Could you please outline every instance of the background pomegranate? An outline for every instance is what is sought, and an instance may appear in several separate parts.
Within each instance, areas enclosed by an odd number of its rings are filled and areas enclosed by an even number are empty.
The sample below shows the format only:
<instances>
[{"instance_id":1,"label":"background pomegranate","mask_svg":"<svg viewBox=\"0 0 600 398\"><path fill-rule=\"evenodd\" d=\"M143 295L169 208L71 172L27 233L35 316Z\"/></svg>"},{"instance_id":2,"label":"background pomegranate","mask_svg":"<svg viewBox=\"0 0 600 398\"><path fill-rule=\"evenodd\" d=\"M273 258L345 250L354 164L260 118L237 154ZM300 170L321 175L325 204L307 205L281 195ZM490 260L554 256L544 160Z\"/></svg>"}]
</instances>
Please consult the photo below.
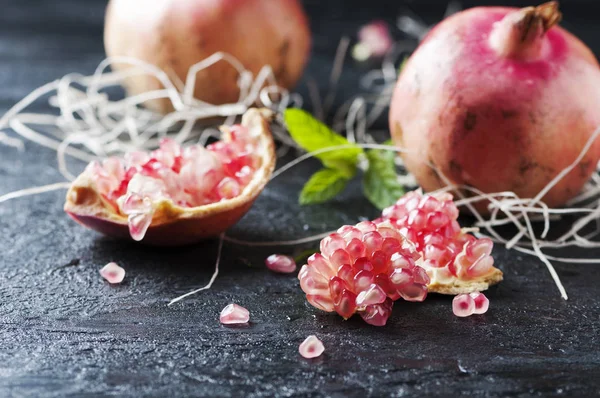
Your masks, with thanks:
<instances>
[{"instance_id":1,"label":"background pomegranate","mask_svg":"<svg viewBox=\"0 0 600 398\"><path fill-rule=\"evenodd\" d=\"M279 85L286 88L292 87L300 77L308 58L310 47L310 34L307 18L298 0L164 0L156 1L134 0L111 0L107 8L104 39L107 56L127 56L143 60L155 65L168 73L172 73L184 81L190 66L221 50L234 56L249 70L256 74L265 64L272 67ZM237 85L238 72L231 66L222 62L198 73L195 91L196 98L212 103L217 104L237 101L239 93ZM160 88L160 84L155 78L148 76L137 76L127 80L126 86L129 93L134 94ZM170 110L172 104L167 100L151 102L152 107L163 112ZM122 70L133 66L115 64L115 69Z\"/></svg>"},{"instance_id":2,"label":"background pomegranate","mask_svg":"<svg viewBox=\"0 0 600 398\"><path fill-rule=\"evenodd\" d=\"M406 165L424 189L431 190L446 185L424 161L431 162L454 183L471 185L486 192L513 191L521 197L533 197L562 170L574 161L595 129L600 125L600 70L593 54L579 39L556 25L560 17L556 1L533 8L478 7L457 14L445 20L431 31L407 63L400 76L392 99L389 122L395 144L413 152L403 155ZM559 206L578 193L596 167L600 154L600 141L596 141L577 167L557 184L543 199L549 206Z\"/></svg>"}]
</instances>

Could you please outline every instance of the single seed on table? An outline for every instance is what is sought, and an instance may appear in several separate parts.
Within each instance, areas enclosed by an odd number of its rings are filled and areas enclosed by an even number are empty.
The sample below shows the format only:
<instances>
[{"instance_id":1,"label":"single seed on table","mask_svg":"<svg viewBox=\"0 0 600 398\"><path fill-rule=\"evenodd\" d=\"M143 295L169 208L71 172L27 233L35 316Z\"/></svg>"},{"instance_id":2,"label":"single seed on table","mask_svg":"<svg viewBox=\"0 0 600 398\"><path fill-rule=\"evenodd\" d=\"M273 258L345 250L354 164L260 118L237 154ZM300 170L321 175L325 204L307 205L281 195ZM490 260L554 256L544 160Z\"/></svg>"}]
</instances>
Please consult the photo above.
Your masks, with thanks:
<instances>
[{"instance_id":1,"label":"single seed on table","mask_svg":"<svg viewBox=\"0 0 600 398\"><path fill-rule=\"evenodd\" d=\"M278 254L273 254L268 257L265 261L266 266L271 270L278 273L293 273L296 269L296 262L292 257L284 255Z\"/></svg>"},{"instance_id":2,"label":"single seed on table","mask_svg":"<svg viewBox=\"0 0 600 398\"><path fill-rule=\"evenodd\" d=\"M220 322L227 325L232 324L244 324L249 322L249 312L247 309L236 304L229 304L221 311L220 316Z\"/></svg>"},{"instance_id":3,"label":"single seed on table","mask_svg":"<svg viewBox=\"0 0 600 398\"><path fill-rule=\"evenodd\" d=\"M465 317L470 316L474 313L475 309L475 302L473 298L472 298L470 294L460 294L455 296L453 300L452 306L454 315L461 317Z\"/></svg>"},{"instance_id":4,"label":"single seed on table","mask_svg":"<svg viewBox=\"0 0 600 398\"><path fill-rule=\"evenodd\" d=\"M314 335L310 335L300 344L299 349L299 353L305 358L309 359L319 357L324 351L324 346L322 342Z\"/></svg>"},{"instance_id":5,"label":"single seed on table","mask_svg":"<svg viewBox=\"0 0 600 398\"><path fill-rule=\"evenodd\" d=\"M471 298L474 300L475 307L474 312L474 314L482 314L486 313L489 307L489 300L483 293L479 292L473 292L475 293L470 293Z\"/></svg>"},{"instance_id":6,"label":"single seed on table","mask_svg":"<svg viewBox=\"0 0 600 398\"><path fill-rule=\"evenodd\" d=\"M111 284L117 284L121 283L124 279L125 275L125 270L114 262L110 262L104 266L99 272L101 276Z\"/></svg>"}]
</instances>

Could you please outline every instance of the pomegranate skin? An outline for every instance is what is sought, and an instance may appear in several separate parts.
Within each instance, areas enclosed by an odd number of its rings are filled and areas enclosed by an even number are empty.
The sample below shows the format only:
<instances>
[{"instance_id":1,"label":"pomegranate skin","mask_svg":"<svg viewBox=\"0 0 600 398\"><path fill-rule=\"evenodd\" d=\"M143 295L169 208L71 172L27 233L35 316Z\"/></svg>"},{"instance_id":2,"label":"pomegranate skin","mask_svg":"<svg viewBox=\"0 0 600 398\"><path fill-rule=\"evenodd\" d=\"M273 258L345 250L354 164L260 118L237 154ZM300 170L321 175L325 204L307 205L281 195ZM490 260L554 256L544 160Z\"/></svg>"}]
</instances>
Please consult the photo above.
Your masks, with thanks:
<instances>
[{"instance_id":1,"label":"pomegranate skin","mask_svg":"<svg viewBox=\"0 0 600 398\"><path fill-rule=\"evenodd\" d=\"M157 246L181 246L196 243L205 239L217 236L225 229L237 223L250 209L254 200L245 203L239 207L233 208L229 211L210 214L203 218L201 223L195 218L181 218L173 222L150 227L143 239L142 244ZM131 239L127 222L118 222L104 218L91 215L81 215L67 211L68 215L80 224L106 235L127 240Z\"/></svg>"},{"instance_id":2,"label":"pomegranate skin","mask_svg":"<svg viewBox=\"0 0 600 398\"><path fill-rule=\"evenodd\" d=\"M164 0L153 2L142 0L110 0L106 13L104 40L107 56L125 56L140 59L155 65L170 75L175 75L184 83L190 67L219 51L231 54L256 76L264 64L272 67L279 85L286 88L292 88L301 76L309 56L311 41L307 18L299 0ZM239 100L238 72L226 62L220 62L196 74L195 98L214 104L235 102ZM131 95L162 88L158 80L145 74L126 79L125 86ZM165 99L149 101L148 106L163 113L172 110L171 102ZM115 64L113 69L124 70L133 66L124 64Z\"/></svg>"},{"instance_id":3,"label":"pomegranate skin","mask_svg":"<svg viewBox=\"0 0 600 398\"><path fill-rule=\"evenodd\" d=\"M389 119L391 133L395 144L411 152L401 154L410 172L427 192L447 185L426 162L431 163L454 184L466 184L487 192L512 191L522 198L534 197L561 171L575 160L594 131L600 124L600 70L593 54L580 40L562 28L554 26L537 38L535 54L510 56L502 55L491 45L490 36L493 30L506 15L520 10L514 8L494 7L478 7L457 14L443 21L432 30L406 64L398 80L391 103ZM550 206L560 206L577 194L595 169L600 155L600 140L596 140L578 165L544 196L543 200Z\"/></svg>"}]
</instances>

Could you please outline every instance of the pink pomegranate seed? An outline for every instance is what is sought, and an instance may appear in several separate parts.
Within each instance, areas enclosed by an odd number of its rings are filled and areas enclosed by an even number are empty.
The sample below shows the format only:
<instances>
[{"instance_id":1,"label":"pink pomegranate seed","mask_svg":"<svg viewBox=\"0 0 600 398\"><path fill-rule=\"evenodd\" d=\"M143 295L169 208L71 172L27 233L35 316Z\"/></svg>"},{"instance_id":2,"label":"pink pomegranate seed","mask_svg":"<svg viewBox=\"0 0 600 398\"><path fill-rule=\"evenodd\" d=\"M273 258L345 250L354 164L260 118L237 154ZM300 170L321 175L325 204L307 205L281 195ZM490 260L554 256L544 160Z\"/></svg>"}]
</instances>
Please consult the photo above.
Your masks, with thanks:
<instances>
[{"instance_id":1,"label":"pink pomegranate seed","mask_svg":"<svg viewBox=\"0 0 600 398\"><path fill-rule=\"evenodd\" d=\"M229 304L221 311L220 316L220 322L225 325L238 324L244 324L249 322L249 312L247 309L236 304Z\"/></svg>"},{"instance_id":2,"label":"pink pomegranate seed","mask_svg":"<svg viewBox=\"0 0 600 398\"><path fill-rule=\"evenodd\" d=\"M356 306L360 307L370 305L383 303L387 298L386 294L379 285L372 283L367 289L363 291L357 296L356 301Z\"/></svg>"},{"instance_id":3,"label":"pink pomegranate seed","mask_svg":"<svg viewBox=\"0 0 600 398\"><path fill-rule=\"evenodd\" d=\"M486 313L489 308L489 301L485 295L483 293L479 292L473 292L475 293L470 293L470 295L474 302L475 307L474 310L474 314L482 314Z\"/></svg>"},{"instance_id":4,"label":"pink pomegranate seed","mask_svg":"<svg viewBox=\"0 0 600 398\"><path fill-rule=\"evenodd\" d=\"M141 214L133 214L128 216L129 231L132 239L136 241L141 241L144 237L152 221L152 213L147 214L142 212Z\"/></svg>"},{"instance_id":5,"label":"pink pomegranate seed","mask_svg":"<svg viewBox=\"0 0 600 398\"><path fill-rule=\"evenodd\" d=\"M393 305L393 301L388 298L383 303L379 304L371 305L366 307L365 311L360 313L362 318L368 323L375 326L385 326L389 317L391 314Z\"/></svg>"},{"instance_id":6,"label":"pink pomegranate seed","mask_svg":"<svg viewBox=\"0 0 600 398\"><path fill-rule=\"evenodd\" d=\"M346 243L344 239L338 234L334 233L323 239L320 244L320 250L322 255L328 257L332 255L335 251L339 249L343 249L346 247Z\"/></svg>"},{"instance_id":7,"label":"pink pomegranate seed","mask_svg":"<svg viewBox=\"0 0 600 398\"><path fill-rule=\"evenodd\" d=\"M322 342L314 335L310 335L300 344L299 348L299 352L302 357L309 359L315 358L320 356L324 351L324 346Z\"/></svg>"},{"instance_id":8,"label":"pink pomegranate seed","mask_svg":"<svg viewBox=\"0 0 600 398\"><path fill-rule=\"evenodd\" d=\"M466 317L470 316L474 313L475 309L475 303L473 299L470 294L460 294L455 296L452 303L453 311L454 315L461 317Z\"/></svg>"},{"instance_id":9,"label":"pink pomegranate seed","mask_svg":"<svg viewBox=\"0 0 600 398\"><path fill-rule=\"evenodd\" d=\"M240 186L238 182L234 179L230 177L226 177L217 185L217 191L219 196L224 199L232 199L240 194Z\"/></svg>"},{"instance_id":10,"label":"pink pomegranate seed","mask_svg":"<svg viewBox=\"0 0 600 398\"><path fill-rule=\"evenodd\" d=\"M273 254L268 257L265 261L266 266L271 270L278 273L291 273L295 272L296 268L296 264L294 259L289 256L278 254Z\"/></svg>"},{"instance_id":11,"label":"pink pomegranate seed","mask_svg":"<svg viewBox=\"0 0 600 398\"><path fill-rule=\"evenodd\" d=\"M114 262L110 262L104 266L99 272L101 276L111 284L117 284L121 283L124 279L125 275L125 270Z\"/></svg>"}]
</instances>

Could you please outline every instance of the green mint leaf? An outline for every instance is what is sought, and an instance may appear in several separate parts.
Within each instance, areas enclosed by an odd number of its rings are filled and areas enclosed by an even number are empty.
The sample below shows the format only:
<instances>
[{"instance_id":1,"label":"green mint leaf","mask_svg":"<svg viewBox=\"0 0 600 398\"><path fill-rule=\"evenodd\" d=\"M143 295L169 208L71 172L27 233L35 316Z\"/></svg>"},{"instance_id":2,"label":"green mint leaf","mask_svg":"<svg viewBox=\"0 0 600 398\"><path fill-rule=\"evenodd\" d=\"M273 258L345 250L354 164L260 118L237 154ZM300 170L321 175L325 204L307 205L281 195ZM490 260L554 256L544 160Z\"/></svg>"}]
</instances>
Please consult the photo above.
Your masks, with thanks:
<instances>
[{"instance_id":1,"label":"green mint leaf","mask_svg":"<svg viewBox=\"0 0 600 398\"><path fill-rule=\"evenodd\" d=\"M299 201L301 205L316 204L322 203L334 198L337 195L344 189L349 179L342 171L335 169L328 169L327 168L319 171L312 175L311 177L304 186L300 195Z\"/></svg>"},{"instance_id":2,"label":"green mint leaf","mask_svg":"<svg viewBox=\"0 0 600 398\"><path fill-rule=\"evenodd\" d=\"M345 176L350 177L356 175L356 167L359 155L364 152L361 148L351 143L344 137L334 132L327 126L316 119L306 111L294 108L290 108L285 110L284 116L286 124L291 136L302 148L308 152L313 152L330 147L339 146L347 146L347 148L325 152L315 155L326 167L342 171Z\"/></svg>"},{"instance_id":3,"label":"green mint leaf","mask_svg":"<svg viewBox=\"0 0 600 398\"><path fill-rule=\"evenodd\" d=\"M397 152L382 150L368 150L366 155L369 162L369 166L363 177L363 191L368 200L374 205L381 210L393 204L404 194L404 190L402 186L398 181L394 160Z\"/></svg>"}]
</instances>

